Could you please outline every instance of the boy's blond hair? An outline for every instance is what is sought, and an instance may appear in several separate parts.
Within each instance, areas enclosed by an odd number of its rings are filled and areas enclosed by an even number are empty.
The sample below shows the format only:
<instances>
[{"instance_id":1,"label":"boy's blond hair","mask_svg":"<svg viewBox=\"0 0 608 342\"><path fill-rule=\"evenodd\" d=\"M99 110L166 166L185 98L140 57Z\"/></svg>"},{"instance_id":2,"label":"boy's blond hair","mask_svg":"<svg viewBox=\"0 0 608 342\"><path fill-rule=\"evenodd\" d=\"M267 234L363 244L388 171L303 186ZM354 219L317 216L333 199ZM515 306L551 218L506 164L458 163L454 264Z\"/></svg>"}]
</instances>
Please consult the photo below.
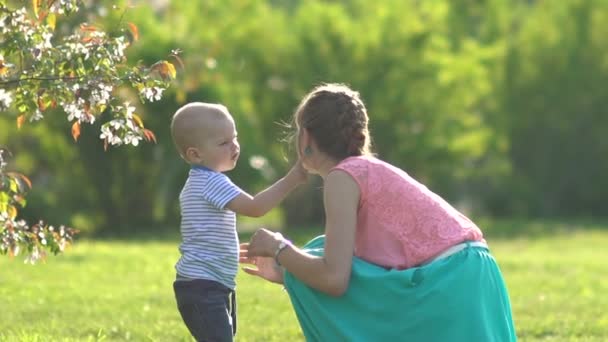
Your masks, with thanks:
<instances>
[{"instance_id":1,"label":"boy's blond hair","mask_svg":"<svg viewBox=\"0 0 608 342\"><path fill-rule=\"evenodd\" d=\"M191 147L200 147L205 136L209 134L207 130L211 119L224 118L229 115L226 107L220 104L216 104L199 102L191 102L179 108L172 117L171 126L171 135L176 148L182 157L185 157L186 150Z\"/></svg>"}]
</instances>

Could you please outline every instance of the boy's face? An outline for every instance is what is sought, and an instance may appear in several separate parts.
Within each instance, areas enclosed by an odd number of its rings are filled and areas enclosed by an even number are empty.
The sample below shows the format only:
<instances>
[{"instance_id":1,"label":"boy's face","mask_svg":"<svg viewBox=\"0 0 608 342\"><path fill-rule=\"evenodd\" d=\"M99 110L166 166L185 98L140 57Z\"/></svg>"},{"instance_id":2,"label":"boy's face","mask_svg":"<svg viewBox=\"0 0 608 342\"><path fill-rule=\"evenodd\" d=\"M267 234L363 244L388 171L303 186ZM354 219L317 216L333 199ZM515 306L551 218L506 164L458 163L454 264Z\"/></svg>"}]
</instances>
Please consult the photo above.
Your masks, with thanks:
<instances>
[{"instance_id":1,"label":"boy's face","mask_svg":"<svg viewBox=\"0 0 608 342\"><path fill-rule=\"evenodd\" d=\"M202 142L199 148L200 164L213 170L219 172L231 171L236 165L240 152L240 146L237 139L237 133L233 119L228 115L218 118L213 118L208 124L205 130L205 134L202 138Z\"/></svg>"}]
</instances>

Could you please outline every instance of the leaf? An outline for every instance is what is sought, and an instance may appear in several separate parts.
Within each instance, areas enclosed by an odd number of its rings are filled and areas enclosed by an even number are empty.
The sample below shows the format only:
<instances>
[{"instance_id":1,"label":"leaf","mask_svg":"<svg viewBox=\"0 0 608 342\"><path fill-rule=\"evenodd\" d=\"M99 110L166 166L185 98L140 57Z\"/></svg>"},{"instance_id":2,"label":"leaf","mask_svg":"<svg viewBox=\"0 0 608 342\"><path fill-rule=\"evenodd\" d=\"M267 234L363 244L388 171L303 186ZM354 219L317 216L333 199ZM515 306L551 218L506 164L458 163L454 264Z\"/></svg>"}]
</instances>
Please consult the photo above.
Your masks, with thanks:
<instances>
[{"instance_id":1,"label":"leaf","mask_svg":"<svg viewBox=\"0 0 608 342\"><path fill-rule=\"evenodd\" d=\"M9 174L14 175L21 179L24 183L25 182L29 189L33 188L32 187L32 184L29 178L26 176L22 174L15 173L11 173Z\"/></svg>"},{"instance_id":2,"label":"leaf","mask_svg":"<svg viewBox=\"0 0 608 342\"><path fill-rule=\"evenodd\" d=\"M47 11L43 11L41 12L40 13L39 18L39 22L41 22L45 20L46 19L49 12Z\"/></svg>"},{"instance_id":3,"label":"leaf","mask_svg":"<svg viewBox=\"0 0 608 342\"><path fill-rule=\"evenodd\" d=\"M56 24L56 16L54 13L50 13L46 18L47 24L51 29L53 31L55 30Z\"/></svg>"},{"instance_id":4,"label":"leaf","mask_svg":"<svg viewBox=\"0 0 608 342\"><path fill-rule=\"evenodd\" d=\"M106 110L107 106L108 105L103 104L99 104L97 108L98 112L99 113L101 114L102 113Z\"/></svg>"},{"instance_id":5,"label":"leaf","mask_svg":"<svg viewBox=\"0 0 608 342\"><path fill-rule=\"evenodd\" d=\"M25 115L23 114L17 117L17 126L19 130L22 126L25 120Z\"/></svg>"},{"instance_id":6,"label":"leaf","mask_svg":"<svg viewBox=\"0 0 608 342\"><path fill-rule=\"evenodd\" d=\"M8 204L10 201L10 197L7 192L1 191L0 192L0 212L6 211L7 210L6 208Z\"/></svg>"},{"instance_id":7,"label":"leaf","mask_svg":"<svg viewBox=\"0 0 608 342\"><path fill-rule=\"evenodd\" d=\"M32 0L32 5L36 19L37 18L39 17L39 8L41 4L40 1L42 0Z\"/></svg>"},{"instance_id":8,"label":"leaf","mask_svg":"<svg viewBox=\"0 0 608 342\"><path fill-rule=\"evenodd\" d=\"M2 60L0 60L0 76L6 76L4 75L8 74L9 68L4 64Z\"/></svg>"},{"instance_id":9,"label":"leaf","mask_svg":"<svg viewBox=\"0 0 608 342\"><path fill-rule=\"evenodd\" d=\"M133 36L133 38L136 42L139 38L139 34L137 26L134 23L130 22L128 24L130 31L132 34Z\"/></svg>"},{"instance_id":10,"label":"leaf","mask_svg":"<svg viewBox=\"0 0 608 342\"><path fill-rule=\"evenodd\" d=\"M17 193L19 190L19 185L16 179L13 178L9 180L9 188L13 193Z\"/></svg>"},{"instance_id":11,"label":"leaf","mask_svg":"<svg viewBox=\"0 0 608 342\"><path fill-rule=\"evenodd\" d=\"M24 197L19 195L15 195L13 198L15 202L17 202L21 207L25 207L27 203L27 201Z\"/></svg>"},{"instance_id":12,"label":"leaf","mask_svg":"<svg viewBox=\"0 0 608 342\"><path fill-rule=\"evenodd\" d=\"M14 172L7 172L6 175L10 177L15 179L19 179L27 185L29 189L28 190L32 188L32 181L24 175L20 173Z\"/></svg>"},{"instance_id":13,"label":"leaf","mask_svg":"<svg viewBox=\"0 0 608 342\"><path fill-rule=\"evenodd\" d=\"M71 132L75 142L76 141L77 141L81 131L80 128L80 123L77 121L72 125Z\"/></svg>"},{"instance_id":14,"label":"leaf","mask_svg":"<svg viewBox=\"0 0 608 342\"><path fill-rule=\"evenodd\" d=\"M164 63L167 67L169 74L172 78L175 78L176 76L176 70L173 64L169 62L165 61Z\"/></svg>"},{"instance_id":15,"label":"leaf","mask_svg":"<svg viewBox=\"0 0 608 342\"><path fill-rule=\"evenodd\" d=\"M95 26L89 25L85 23L84 23L80 25L80 29L84 31L88 31L93 32L98 31L98 30Z\"/></svg>"},{"instance_id":16,"label":"leaf","mask_svg":"<svg viewBox=\"0 0 608 342\"><path fill-rule=\"evenodd\" d=\"M37 102L38 106L38 107L41 112L46 110L47 106L47 105L44 101L42 97L39 97Z\"/></svg>"},{"instance_id":17,"label":"leaf","mask_svg":"<svg viewBox=\"0 0 608 342\"><path fill-rule=\"evenodd\" d=\"M159 73L163 78L167 78L167 76L170 76L171 78L175 78L176 74L176 70L173 64L169 62L165 61L161 61L163 62L158 62L154 64L151 68L151 70L155 70L159 72Z\"/></svg>"},{"instance_id":18,"label":"leaf","mask_svg":"<svg viewBox=\"0 0 608 342\"><path fill-rule=\"evenodd\" d=\"M144 128L144 125L142 120L137 114L133 113L132 116L132 117L139 127Z\"/></svg>"},{"instance_id":19,"label":"leaf","mask_svg":"<svg viewBox=\"0 0 608 342\"><path fill-rule=\"evenodd\" d=\"M148 129L144 129L144 135L147 141L153 141L155 143L157 142L156 138L153 132L152 131Z\"/></svg>"},{"instance_id":20,"label":"leaf","mask_svg":"<svg viewBox=\"0 0 608 342\"><path fill-rule=\"evenodd\" d=\"M7 213L11 219L13 219L17 216L18 210L13 206L9 206L7 209Z\"/></svg>"}]
</instances>

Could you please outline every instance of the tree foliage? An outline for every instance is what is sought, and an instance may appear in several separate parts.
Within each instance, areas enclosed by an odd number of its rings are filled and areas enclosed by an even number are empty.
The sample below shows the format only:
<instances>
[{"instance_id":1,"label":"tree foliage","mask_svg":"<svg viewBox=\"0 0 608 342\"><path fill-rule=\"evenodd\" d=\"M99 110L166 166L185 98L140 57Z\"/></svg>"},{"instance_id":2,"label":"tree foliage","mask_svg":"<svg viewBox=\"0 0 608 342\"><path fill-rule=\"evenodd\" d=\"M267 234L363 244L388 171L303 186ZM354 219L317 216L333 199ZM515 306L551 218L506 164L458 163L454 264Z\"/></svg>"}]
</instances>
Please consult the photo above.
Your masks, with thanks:
<instances>
[{"instance_id":1,"label":"tree foliage","mask_svg":"<svg viewBox=\"0 0 608 342\"><path fill-rule=\"evenodd\" d=\"M546 2L521 0L385 1L345 0L276 1L228 0L223 1L154 1L129 9L129 21L137 23L138 42L132 41L134 35L118 9L89 22L96 27L112 27L111 37L125 36L132 43L126 53L130 60L152 65L174 47L179 45L185 69L180 73L179 86L170 88L159 102L138 101L139 90L113 89L123 107L125 99L156 137L158 144L140 144L138 148L100 149L98 135L103 119L113 119L108 109L91 125L82 125L78 144L74 145L65 116L45 114L45 125L31 125L26 119L19 133L13 132L20 114L14 105L0 119L0 145L8 145L15 155L12 163L39 185L29 192L27 208L19 212L32 221L41 215L51 221L63 219L82 230L114 234L154 230L176 231L179 214L176 200L188 167L175 153L168 128L171 114L186 101L224 102L235 118L241 144L241 162L229 176L240 186L253 192L286 170L291 151L285 143L282 122L288 122L302 95L320 82L346 82L360 91L369 109L372 134L377 155L400 166L453 203L484 215L571 216L607 216L608 187L604 176L608 171L604 133L608 130L603 85L608 78L605 57L608 52L604 41L608 20L608 7L604 1L569 0ZM291 197L284 207L291 225L320 224L323 218L319 183ZM66 24L67 32L80 32L81 11ZM171 60L180 71L181 63Z\"/></svg>"},{"instance_id":2,"label":"tree foliage","mask_svg":"<svg viewBox=\"0 0 608 342\"><path fill-rule=\"evenodd\" d=\"M80 138L82 124L94 124L99 118L104 119L99 137L105 147L127 145L137 146L141 140L156 142L155 134L144 126L144 122L131 103L115 95L123 88L130 88L137 92L140 102L152 102L160 100L165 90L176 76L175 66L165 59L148 66L141 63L134 65L127 63L126 50L131 44L139 39L139 32L135 23L119 21L116 32L107 32L97 25L84 22L77 24L61 25L60 19L73 14L86 5L83 1L71 0L34 0L29 7L14 8L4 1L0 1L0 86L0 110L4 112L16 112L16 125L19 130L23 125L42 120L48 115L66 115L71 128L71 136L76 141ZM25 196L32 184L24 174L5 171L7 150L3 148L0 152L0 232L2 239L0 250L3 254L16 255L21 250L27 250L29 254L28 261L34 262L45 256L45 248L56 254L61 252L72 240L76 230L62 226L57 229L41 222L29 226L24 220L17 220L18 207L25 207ZM172 52L171 57L180 62L177 52Z\"/></svg>"}]
</instances>

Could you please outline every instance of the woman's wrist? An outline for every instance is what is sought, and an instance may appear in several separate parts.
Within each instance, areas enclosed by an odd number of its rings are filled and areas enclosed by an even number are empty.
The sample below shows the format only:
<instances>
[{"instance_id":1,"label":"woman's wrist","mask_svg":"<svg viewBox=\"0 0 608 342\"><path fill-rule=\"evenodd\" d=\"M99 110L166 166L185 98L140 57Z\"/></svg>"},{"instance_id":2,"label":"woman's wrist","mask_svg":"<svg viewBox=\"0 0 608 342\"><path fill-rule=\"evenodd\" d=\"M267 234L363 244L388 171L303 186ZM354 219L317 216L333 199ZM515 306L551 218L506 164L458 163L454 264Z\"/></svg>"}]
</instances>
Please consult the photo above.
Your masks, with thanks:
<instances>
[{"instance_id":1,"label":"woman's wrist","mask_svg":"<svg viewBox=\"0 0 608 342\"><path fill-rule=\"evenodd\" d=\"M274 252L274 258L276 265L283 267L279 261L279 255L288 247L292 245L291 241L285 239L281 233L278 232L274 234L277 237L278 243Z\"/></svg>"}]
</instances>

